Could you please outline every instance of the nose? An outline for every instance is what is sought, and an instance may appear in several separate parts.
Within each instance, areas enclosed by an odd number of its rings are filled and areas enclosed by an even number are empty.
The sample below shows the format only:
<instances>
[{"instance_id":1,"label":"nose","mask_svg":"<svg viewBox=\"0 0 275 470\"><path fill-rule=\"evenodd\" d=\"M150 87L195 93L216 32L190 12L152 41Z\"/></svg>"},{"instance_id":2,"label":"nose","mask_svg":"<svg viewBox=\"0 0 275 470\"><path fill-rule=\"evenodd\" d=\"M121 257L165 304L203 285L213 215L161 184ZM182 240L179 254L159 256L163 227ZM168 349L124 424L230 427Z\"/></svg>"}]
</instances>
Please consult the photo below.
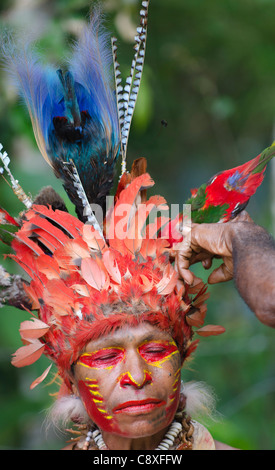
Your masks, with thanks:
<instances>
[{"instance_id":1,"label":"nose","mask_svg":"<svg viewBox=\"0 0 275 470\"><path fill-rule=\"evenodd\" d=\"M118 380L120 387L124 388L128 386L134 387L136 389L140 389L146 385L152 383L152 375L148 369L148 368L139 354L137 350L127 351L124 363L124 370L119 377Z\"/></svg>"},{"instance_id":2,"label":"nose","mask_svg":"<svg viewBox=\"0 0 275 470\"><path fill-rule=\"evenodd\" d=\"M137 381L137 379L128 371L122 374L121 375L119 379L119 383L122 388L124 388L128 386L132 386L137 389L140 389L146 385L152 383L152 377L149 371L144 370L143 373L143 377L142 375L141 381Z\"/></svg>"}]
</instances>

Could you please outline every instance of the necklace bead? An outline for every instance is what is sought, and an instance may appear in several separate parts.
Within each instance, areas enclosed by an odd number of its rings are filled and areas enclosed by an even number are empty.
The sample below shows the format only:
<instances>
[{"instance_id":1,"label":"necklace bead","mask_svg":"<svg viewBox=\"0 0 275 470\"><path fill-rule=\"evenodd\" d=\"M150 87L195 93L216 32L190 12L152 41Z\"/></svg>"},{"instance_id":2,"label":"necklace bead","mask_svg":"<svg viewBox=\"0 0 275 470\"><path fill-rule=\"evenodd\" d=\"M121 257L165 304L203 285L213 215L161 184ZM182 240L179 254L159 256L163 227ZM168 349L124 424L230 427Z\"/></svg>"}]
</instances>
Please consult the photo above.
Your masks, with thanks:
<instances>
[{"instance_id":1,"label":"necklace bead","mask_svg":"<svg viewBox=\"0 0 275 470\"><path fill-rule=\"evenodd\" d=\"M174 421L171 425L160 444L156 448L155 450L167 450L173 446L176 438L182 430L182 426L180 422ZM83 448L88 449L90 443L91 437L95 443L99 450L107 450L107 447L103 439L101 432L97 429L94 431L88 431L85 442Z\"/></svg>"}]
</instances>

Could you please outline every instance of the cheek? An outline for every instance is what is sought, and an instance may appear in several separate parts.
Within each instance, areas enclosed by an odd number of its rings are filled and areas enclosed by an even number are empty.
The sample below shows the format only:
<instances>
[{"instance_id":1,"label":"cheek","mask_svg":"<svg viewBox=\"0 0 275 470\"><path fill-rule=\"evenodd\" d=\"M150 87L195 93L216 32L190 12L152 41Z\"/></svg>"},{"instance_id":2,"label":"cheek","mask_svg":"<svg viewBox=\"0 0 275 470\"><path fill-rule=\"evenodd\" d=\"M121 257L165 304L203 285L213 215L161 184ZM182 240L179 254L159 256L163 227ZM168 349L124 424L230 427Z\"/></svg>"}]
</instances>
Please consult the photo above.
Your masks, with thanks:
<instances>
[{"instance_id":1,"label":"cheek","mask_svg":"<svg viewBox=\"0 0 275 470\"><path fill-rule=\"evenodd\" d=\"M172 421L176 412L178 408L180 396L181 384L181 365L180 358L179 354L175 354L168 360L162 364L162 375L163 373L162 382L162 386L166 391L167 404L166 411L166 415L167 421Z\"/></svg>"},{"instance_id":2,"label":"cheek","mask_svg":"<svg viewBox=\"0 0 275 470\"><path fill-rule=\"evenodd\" d=\"M171 380L171 385L170 388L171 392L169 395L169 404L167 408L167 414L173 417L177 410L179 402L181 385L181 368L179 367L175 373L171 374L171 379L173 378L173 380Z\"/></svg>"},{"instance_id":3,"label":"cheek","mask_svg":"<svg viewBox=\"0 0 275 470\"><path fill-rule=\"evenodd\" d=\"M78 388L80 396L84 404L88 414L91 419L103 430L107 432L114 432L116 429L116 423L112 415L108 411L105 405L104 395L101 392L100 387L97 380L87 379L83 380L78 380Z\"/></svg>"}]
</instances>

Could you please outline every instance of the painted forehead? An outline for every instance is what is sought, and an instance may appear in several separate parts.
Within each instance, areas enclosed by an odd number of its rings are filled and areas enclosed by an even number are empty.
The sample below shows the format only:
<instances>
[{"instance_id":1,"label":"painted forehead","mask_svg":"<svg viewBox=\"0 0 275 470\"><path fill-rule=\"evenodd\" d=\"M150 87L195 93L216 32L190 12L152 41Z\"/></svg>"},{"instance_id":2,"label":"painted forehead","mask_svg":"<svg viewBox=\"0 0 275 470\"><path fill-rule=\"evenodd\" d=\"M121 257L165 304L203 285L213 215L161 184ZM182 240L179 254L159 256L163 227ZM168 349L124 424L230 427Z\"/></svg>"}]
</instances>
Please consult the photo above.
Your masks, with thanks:
<instances>
[{"instance_id":1,"label":"painted forehead","mask_svg":"<svg viewBox=\"0 0 275 470\"><path fill-rule=\"evenodd\" d=\"M114 332L111 333L96 340L93 340L88 343L84 349L84 351L90 351L102 348L111 347L125 347L139 344L143 342L160 340L167 341L173 341L173 339L169 333L161 330L158 328L147 323L143 323L133 327L127 327L129 326L122 327Z\"/></svg>"}]
</instances>

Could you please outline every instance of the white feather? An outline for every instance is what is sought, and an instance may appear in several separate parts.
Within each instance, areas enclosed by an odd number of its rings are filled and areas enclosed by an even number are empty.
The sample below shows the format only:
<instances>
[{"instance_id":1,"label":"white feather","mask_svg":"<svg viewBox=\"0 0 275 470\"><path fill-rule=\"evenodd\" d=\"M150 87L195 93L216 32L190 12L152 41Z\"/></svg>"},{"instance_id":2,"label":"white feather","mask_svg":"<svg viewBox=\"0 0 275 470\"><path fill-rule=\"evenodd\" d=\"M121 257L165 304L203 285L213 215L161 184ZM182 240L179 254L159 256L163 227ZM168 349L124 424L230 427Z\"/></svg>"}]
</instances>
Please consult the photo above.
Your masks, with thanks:
<instances>
[{"instance_id":1,"label":"white feather","mask_svg":"<svg viewBox=\"0 0 275 470\"><path fill-rule=\"evenodd\" d=\"M57 399L50 409L48 413L47 419L48 425L52 424L56 427L60 429L60 427L63 428L71 421L83 424L88 423L90 420L85 408L80 398L75 395L68 395Z\"/></svg>"},{"instance_id":2,"label":"white feather","mask_svg":"<svg viewBox=\"0 0 275 470\"><path fill-rule=\"evenodd\" d=\"M215 408L216 404L216 397L212 389L206 384L202 382L196 382L193 381L185 383L182 382L181 387L181 393L185 396L186 400L186 404L185 408L186 412L191 418L202 417L210 417L213 419L216 412Z\"/></svg>"}]
</instances>

